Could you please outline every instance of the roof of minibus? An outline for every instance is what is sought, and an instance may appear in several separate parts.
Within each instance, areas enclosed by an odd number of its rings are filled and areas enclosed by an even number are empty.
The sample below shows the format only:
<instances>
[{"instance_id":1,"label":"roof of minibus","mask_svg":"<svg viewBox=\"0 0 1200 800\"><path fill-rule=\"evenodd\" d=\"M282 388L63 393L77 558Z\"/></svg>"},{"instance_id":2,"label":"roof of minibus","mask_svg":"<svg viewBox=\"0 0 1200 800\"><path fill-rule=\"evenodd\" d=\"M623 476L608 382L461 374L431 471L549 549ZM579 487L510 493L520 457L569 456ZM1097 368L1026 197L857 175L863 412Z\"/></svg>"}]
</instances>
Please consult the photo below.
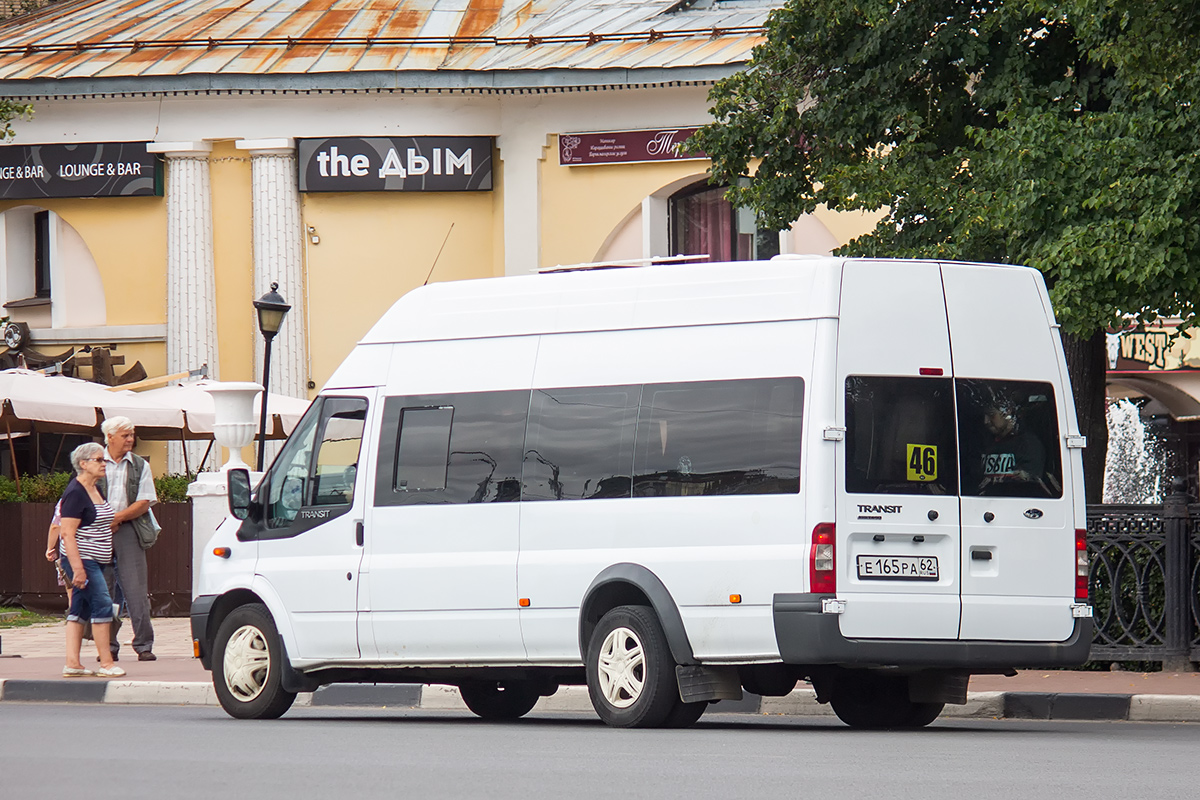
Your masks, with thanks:
<instances>
[{"instance_id":1,"label":"roof of minibus","mask_svg":"<svg viewBox=\"0 0 1200 800\"><path fill-rule=\"evenodd\" d=\"M582 269L522 276L437 283L418 288L399 298L359 343L368 344L629 329L837 317L843 258L809 257L748 262L655 265L641 267Z\"/></svg>"}]
</instances>

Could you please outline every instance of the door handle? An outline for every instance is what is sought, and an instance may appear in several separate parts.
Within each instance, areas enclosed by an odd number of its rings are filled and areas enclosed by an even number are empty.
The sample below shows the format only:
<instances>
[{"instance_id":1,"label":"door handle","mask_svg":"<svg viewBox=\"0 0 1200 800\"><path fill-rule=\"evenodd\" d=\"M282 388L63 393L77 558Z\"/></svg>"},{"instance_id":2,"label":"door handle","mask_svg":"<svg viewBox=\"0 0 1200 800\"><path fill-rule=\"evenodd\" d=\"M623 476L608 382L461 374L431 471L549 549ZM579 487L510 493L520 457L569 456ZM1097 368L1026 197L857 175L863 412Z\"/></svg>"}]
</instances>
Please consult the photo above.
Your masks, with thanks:
<instances>
[{"instance_id":1,"label":"door handle","mask_svg":"<svg viewBox=\"0 0 1200 800\"><path fill-rule=\"evenodd\" d=\"M991 551L983 550L972 550L971 555L972 560L983 560L981 561L991 560L993 556Z\"/></svg>"},{"instance_id":2,"label":"door handle","mask_svg":"<svg viewBox=\"0 0 1200 800\"><path fill-rule=\"evenodd\" d=\"M356 544L360 547L364 545L364 525L362 521L358 521L356 524L356 534L355 532Z\"/></svg>"}]
</instances>

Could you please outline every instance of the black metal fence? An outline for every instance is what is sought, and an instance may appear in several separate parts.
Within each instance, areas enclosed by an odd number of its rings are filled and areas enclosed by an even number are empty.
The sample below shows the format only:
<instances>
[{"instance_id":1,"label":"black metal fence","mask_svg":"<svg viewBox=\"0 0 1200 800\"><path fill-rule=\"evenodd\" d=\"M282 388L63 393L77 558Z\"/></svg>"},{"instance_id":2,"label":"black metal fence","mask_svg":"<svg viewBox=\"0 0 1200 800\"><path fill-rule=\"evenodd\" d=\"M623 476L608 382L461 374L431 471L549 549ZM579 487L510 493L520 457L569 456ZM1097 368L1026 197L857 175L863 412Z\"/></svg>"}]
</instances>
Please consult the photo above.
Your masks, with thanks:
<instances>
[{"instance_id":1,"label":"black metal fence","mask_svg":"<svg viewBox=\"0 0 1200 800\"><path fill-rule=\"evenodd\" d=\"M1096 505L1088 507L1088 534L1090 557L1090 599L1094 609L1096 630L1091 653L1093 660L1161 661L1173 665L1200 660L1200 505L1188 505L1186 495L1172 494L1164 505Z\"/></svg>"}]
</instances>

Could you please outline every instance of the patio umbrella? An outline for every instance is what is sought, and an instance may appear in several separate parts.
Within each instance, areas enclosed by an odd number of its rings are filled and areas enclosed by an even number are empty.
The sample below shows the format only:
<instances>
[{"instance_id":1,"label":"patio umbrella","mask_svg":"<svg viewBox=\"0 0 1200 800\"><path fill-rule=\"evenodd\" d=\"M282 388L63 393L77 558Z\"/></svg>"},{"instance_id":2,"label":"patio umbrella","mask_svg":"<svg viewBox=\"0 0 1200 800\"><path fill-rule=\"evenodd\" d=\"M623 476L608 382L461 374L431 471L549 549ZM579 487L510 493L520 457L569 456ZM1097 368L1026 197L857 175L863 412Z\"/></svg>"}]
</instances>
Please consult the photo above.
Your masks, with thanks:
<instances>
[{"instance_id":1,"label":"patio umbrella","mask_svg":"<svg viewBox=\"0 0 1200 800\"><path fill-rule=\"evenodd\" d=\"M129 391L109 391L99 384L61 376L47 376L35 371L20 369L0 370L0 426L6 434L15 431L31 431L97 434L102 419L118 416L129 417L141 432L142 428L181 431L185 423L182 409L169 407Z\"/></svg>"},{"instance_id":2,"label":"patio umbrella","mask_svg":"<svg viewBox=\"0 0 1200 800\"><path fill-rule=\"evenodd\" d=\"M109 392L99 384L61 376L47 376L39 372L22 369L0 370L0 434L7 439L16 477L16 458L12 443L14 436L21 433L53 433L98 436L100 423L104 419L119 416L129 417L142 436L152 433L169 434L176 439L184 429L184 415L181 409L167 407L128 391Z\"/></svg>"}]
</instances>

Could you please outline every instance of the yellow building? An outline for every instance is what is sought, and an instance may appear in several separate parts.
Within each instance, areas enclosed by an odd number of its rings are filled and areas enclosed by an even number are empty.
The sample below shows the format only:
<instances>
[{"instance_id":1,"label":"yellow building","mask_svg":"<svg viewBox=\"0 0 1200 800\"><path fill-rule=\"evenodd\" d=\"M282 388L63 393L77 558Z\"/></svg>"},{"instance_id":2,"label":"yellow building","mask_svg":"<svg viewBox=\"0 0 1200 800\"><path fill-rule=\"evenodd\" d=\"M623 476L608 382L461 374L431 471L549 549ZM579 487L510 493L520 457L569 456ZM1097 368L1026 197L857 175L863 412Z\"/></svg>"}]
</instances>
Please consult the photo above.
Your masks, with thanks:
<instances>
[{"instance_id":1,"label":"yellow building","mask_svg":"<svg viewBox=\"0 0 1200 800\"><path fill-rule=\"evenodd\" d=\"M399 0L396 4L196 1L180 8L157 0L64 2L0 24L0 96L34 105L34 119L15 123L16 139L0 148L0 312L28 328L28 348L49 355L102 344L154 376L206 367L215 379L261 381L262 345L251 303L275 283L292 308L274 345L270 388L298 397L311 396L378 316L405 292L427 281L514 275L560 264L700 253L714 259L767 257L776 251L826 253L872 225L865 217L818 214L781 233L756 231L750 215L733 210L707 182L707 161L678 147L692 129L709 121L706 96L713 83L745 63L776 0L544 0ZM178 453L155 469L182 470Z\"/></svg>"}]
</instances>

